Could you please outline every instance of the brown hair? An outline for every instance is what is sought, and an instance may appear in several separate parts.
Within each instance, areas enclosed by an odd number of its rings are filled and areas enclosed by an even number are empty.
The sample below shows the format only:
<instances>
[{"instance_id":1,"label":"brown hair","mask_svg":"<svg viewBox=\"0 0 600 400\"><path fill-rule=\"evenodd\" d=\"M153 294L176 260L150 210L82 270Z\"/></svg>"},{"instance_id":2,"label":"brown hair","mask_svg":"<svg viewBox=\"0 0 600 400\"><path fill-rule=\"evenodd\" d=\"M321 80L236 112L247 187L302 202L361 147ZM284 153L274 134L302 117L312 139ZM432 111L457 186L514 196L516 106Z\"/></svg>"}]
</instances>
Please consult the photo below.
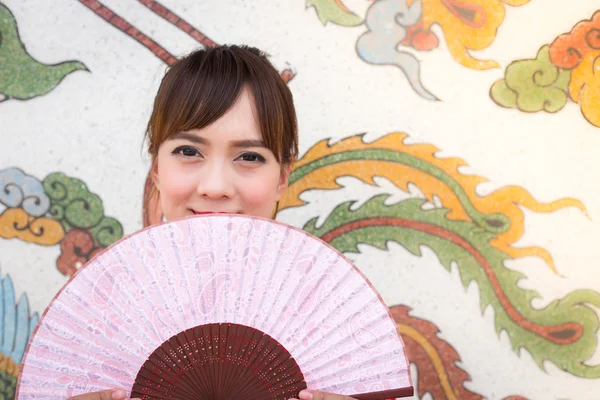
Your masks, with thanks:
<instances>
[{"instance_id":1,"label":"brown hair","mask_svg":"<svg viewBox=\"0 0 600 400\"><path fill-rule=\"evenodd\" d=\"M148 150L155 164L159 146L173 135L179 132L204 128L222 117L236 102L245 86L249 87L254 98L259 124L266 147L272 151L278 162L285 166L295 161L298 151L297 120L291 92L284 81L263 52L253 47L232 45L224 45L211 48L200 49L177 61L167 72L163 78L154 102L154 107L147 128Z\"/></svg>"}]
</instances>

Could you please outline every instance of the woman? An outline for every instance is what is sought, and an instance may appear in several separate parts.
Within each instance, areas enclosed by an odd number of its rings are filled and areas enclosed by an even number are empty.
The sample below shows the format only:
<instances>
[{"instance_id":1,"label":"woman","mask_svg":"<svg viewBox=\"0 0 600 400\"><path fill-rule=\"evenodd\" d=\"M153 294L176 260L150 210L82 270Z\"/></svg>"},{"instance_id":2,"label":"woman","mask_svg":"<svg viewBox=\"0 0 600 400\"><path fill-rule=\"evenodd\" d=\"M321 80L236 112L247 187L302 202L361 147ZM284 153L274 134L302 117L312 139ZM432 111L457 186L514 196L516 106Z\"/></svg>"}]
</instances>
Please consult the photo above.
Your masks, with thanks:
<instances>
[{"instance_id":1,"label":"woman","mask_svg":"<svg viewBox=\"0 0 600 400\"><path fill-rule=\"evenodd\" d=\"M274 215L279 200L286 189L292 165L298 154L297 121L291 92L267 58L258 49L242 46L223 46L204 50L199 50L180 60L169 70L163 79L154 103L154 107L147 129L148 149L152 159L152 195L157 196L159 205L166 221L209 212L237 213L269 218ZM122 390L106 390L72 397L73 400L123 400L127 394ZM305 390L300 393L300 399L327 400L351 399L345 396Z\"/></svg>"}]
</instances>

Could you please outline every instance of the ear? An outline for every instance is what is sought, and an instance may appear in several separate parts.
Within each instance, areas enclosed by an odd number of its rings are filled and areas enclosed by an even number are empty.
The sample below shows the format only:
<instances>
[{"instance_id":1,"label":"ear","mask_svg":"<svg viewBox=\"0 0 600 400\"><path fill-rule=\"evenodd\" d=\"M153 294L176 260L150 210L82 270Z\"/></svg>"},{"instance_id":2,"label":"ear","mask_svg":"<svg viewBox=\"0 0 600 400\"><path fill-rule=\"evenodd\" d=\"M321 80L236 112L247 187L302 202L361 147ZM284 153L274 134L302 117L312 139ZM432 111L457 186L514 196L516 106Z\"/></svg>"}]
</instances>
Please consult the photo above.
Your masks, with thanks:
<instances>
[{"instance_id":1,"label":"ear","mask_svg":"<svg viewBox=\"0 0 600 400\"><path fill-rule=\"evenodd\" d=\"M144 227L160 223L163 219L162 209L160 199L160 193L158 187L158 171L155 163L153 163L148 174L144 191L143 216L143 223Z\"/></svg>"},{"instance_id":2,"label":"ear","mask_svg":"<svg viewBox=\"0 0 600 400\"><path fill-rule=\"evenodd\" d=\"M281 170L280 177L277 188L276 200L279 201L288 187L289 183L289 177L292 171L293 163L289 162L291 163L282 166Z\"/></svg>"},{"instance_id":3,"label":"ear","mask_svg":"<svg viewBox=\"0 0 600 400\"><path fill-rule=\"evenodd\" d=\"M158 164L156 160L153 160L151 168L150 173L152 181L156 189L160 191L159 181L158 176Z\"/></svg>"}]
</instances>

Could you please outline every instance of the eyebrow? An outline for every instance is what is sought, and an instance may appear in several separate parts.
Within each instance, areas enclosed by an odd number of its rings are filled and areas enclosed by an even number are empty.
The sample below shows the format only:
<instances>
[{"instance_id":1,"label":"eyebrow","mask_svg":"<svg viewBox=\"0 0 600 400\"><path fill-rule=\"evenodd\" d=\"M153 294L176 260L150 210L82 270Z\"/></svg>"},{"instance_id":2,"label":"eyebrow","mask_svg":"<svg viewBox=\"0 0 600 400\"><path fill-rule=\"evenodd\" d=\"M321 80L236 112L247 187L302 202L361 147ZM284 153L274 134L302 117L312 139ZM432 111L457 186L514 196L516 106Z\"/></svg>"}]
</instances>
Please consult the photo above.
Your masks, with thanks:
<instances>
[{"instance_id":1,"label":"eyebrow","mask_svg":"<svg viewBox=\"0 0 600 400\"><path fill-rule=\"evenodd\" d=\"M208 144L208 141L205 139L196 135L192 134L188 132L178 132L171 137L170 140L175 140L180 139L187 140L194 143L204 144Z\"/></svg>"},{"instance_id":2,"label":"eyebrow","mask_svg":"<svg viewBox=\"0 0 600 400\"><path fill-rule=\"evenodd\" d=\"M181 139L190 141L191 142L205 145L209 145L209 141L201 137L188 132L178 132L171 137L171 140ZM253 148L251 147L267 148L263 140L239 140L237 141L232 141L231 143L233 147L238 148Z\"/></svg>"},{"instance_id":3,"label":"eyebrow","mask_svg":"<svg viewBox=\"0 0 600 400\"><path fill-rule=\"evenodd\" d=\"M249 148L253 147L266 148L266 146L263 140L241 140L239 141L233 141L231 142L233 146L233 147L240 148Z\"/></svg>"}]
</instances>

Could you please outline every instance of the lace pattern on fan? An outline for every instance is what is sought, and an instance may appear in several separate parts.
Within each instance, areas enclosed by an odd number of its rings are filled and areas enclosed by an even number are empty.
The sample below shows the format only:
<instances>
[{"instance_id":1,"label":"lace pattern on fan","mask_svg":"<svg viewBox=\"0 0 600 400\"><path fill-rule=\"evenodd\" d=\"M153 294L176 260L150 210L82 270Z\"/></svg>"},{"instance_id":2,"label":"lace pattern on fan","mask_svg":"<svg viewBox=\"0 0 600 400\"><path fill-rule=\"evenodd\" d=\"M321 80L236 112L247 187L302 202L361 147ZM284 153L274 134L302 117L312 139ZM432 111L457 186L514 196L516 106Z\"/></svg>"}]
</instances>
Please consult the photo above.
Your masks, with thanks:
<instances>
[{"instance_id":1,"label":"lace pattern on fan","mask_svg":"<svg viewBox=\"0 0 600 400\"><path fill-rule=\"evenodd\" d=\"M229 323L252 327L277 340L295 359L309 388L347 395L411 387L409 368L395 325L382 301L360 273L336 251L303 232L282 224L239 216L216 216L205 216L167 223L135 234L116 244L77 272L74 278L53 301L42 318L25 357L19 399L59 399L112 387L132 388L138 372L154 351L178 333L206 324Z\"/></svg>"}]
</instances>

